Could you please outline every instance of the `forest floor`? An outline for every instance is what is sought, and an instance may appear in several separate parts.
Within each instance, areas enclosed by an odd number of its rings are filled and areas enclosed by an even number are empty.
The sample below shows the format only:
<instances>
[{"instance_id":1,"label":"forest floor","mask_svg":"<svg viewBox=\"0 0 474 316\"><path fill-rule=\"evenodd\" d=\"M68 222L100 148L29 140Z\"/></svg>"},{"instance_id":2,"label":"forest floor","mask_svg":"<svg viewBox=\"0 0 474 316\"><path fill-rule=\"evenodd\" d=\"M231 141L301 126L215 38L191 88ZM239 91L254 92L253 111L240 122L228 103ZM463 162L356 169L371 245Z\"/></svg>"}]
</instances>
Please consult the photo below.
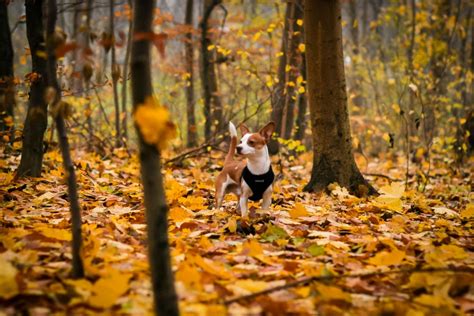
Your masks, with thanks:
<instances>
[{"instance_id":1,"label":"forest floor","mask_svg":"<svg viewBox=\"0 0 474 316\"><path fill-rule=\"evenodd\" d=\"M236 197L228 196L222 211L213 208L214 180L222 162L222 153L214 152L204 157L185 160L185 166L165 168L167 198L170 206L169 233L176 284L182 315L258 315L305 314L341 315L349 312L355 315L445 315L474 312L474 209L472 187L473 160L458 168L443 156L433 157L428 186L423 193L416 190L415 176L411 177L409 188L405 190L405 162L402 157L384 157L357 160L362 170L381 193L379 197L356 198L334 184L331 194L303 194L302 189L310 174L310 154L304 154L283 166L283 176L274 189L272 211L261 211L258 204L253 204L249 220L243 224L235 211ZM29 312L34 315L48 315L52 313L94 314L99 312L139 315L151 313L152 301L146 245L146 229L138 164L135 154L131 157L123 149L104 160L92 153L74 152L83 218L83 256L87 277L74 281L69 275L71 265L69 208L59 152L51 151L45 154L43 178L14 180L14 172L20 157L3 154L0 160L0 313ZM245 295L284 285L288 287L266 294L246 298ZM293 286L288 286L291 282L312 277ZM410 172L416 175L415 164Z\"/></svg>"}]
</instances>

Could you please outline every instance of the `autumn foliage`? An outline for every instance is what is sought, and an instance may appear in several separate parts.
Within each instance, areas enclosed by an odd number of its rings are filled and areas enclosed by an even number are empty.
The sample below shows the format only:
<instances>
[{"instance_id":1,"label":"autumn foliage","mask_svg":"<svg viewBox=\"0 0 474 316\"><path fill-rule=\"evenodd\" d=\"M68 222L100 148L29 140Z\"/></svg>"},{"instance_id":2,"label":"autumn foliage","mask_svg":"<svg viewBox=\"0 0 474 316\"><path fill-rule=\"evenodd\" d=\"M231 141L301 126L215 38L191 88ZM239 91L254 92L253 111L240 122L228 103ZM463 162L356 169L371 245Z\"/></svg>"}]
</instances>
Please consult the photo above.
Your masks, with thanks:
<instances>
[{"instance_id":1,"label":"autumn foliage","mask_svg":"<svg viewBox=\"0 0 474 316\"><path fill-rule=\"evenodd\" d=\"M41 10L52 0L18 1L0 1L0 49L7 56L0 63L0 315L98 314L145 315L167 310L186 315L469 315L474 313L474 197L473 193L474 147L472 5L463 0L349 1L271 1L202 0L141 2L154 8L144 14L137 11L137 1L57 1L57 23L45 32L48 15ZM226 195L221 209L216 209L215 180L222 168L228 148L227 122L246 123L253 131L271 120L279 122L271 144L271 163L276 176L270 210L262 210L260 202L249 202L249 216L242 219L235 196ZM73 257L71 220L72 182L77 186L82 243ZM84 275L71 273L73 259L81 259ZM317 2L327 5L309 21L307 16ZM64 148L65 135L71 148L69 159ZM169 306L156 303L167 297ZM349 165L352 172L340 172Z\"/></svg>"}]
</instances>

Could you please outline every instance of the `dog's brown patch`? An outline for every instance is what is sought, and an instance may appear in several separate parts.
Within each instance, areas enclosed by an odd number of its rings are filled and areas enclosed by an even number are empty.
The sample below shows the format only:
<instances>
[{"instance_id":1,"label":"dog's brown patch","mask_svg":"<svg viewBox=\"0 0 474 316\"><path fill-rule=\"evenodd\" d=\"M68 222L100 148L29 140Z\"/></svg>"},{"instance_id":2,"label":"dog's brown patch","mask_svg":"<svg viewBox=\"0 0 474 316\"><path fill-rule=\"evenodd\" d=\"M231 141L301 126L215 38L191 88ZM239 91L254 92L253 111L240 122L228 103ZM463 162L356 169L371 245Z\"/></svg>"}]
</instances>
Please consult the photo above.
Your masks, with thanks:
<instances>
[{"instance_id":1,"label":"dog's brown patch","mask_svg":"<svg viewBox=\"0 0 474 316\"><path fill-rule=\"evenodd\" d=\"M266 142L265 138L261 135L262 134L257 133L253 133L248 139L247 144L251 147L258 149L264 148L262 147L265 146Z\"/></svg>"}]
</instances>

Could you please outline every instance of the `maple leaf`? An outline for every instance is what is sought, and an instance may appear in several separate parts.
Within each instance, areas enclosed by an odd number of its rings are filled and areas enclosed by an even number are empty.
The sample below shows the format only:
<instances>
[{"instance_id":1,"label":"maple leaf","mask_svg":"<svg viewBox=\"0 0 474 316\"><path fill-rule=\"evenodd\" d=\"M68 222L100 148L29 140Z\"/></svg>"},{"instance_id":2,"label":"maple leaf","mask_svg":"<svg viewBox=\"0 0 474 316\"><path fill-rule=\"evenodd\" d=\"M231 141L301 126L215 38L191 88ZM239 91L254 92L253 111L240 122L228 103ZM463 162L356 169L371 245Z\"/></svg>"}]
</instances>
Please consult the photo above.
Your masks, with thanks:
<instances>
[{"instance_id":1,"label":"maple leaf","mask_svg":"<svg viewBox=\"0 0 474 316\"><path fill-rule=\"evenodd\" d=\"M407 254L403 251L399 250L395 248L390 251L382 251L378 253L373 257L368 260L369 263L376 266L382 266L399 265L405 259L406 255Z\"/></svg>"},{"instance_id":2,"label":"maple leaf","mask_svg":"<svg viewBox=\"0 0 474 316\"><path fill-rule=\"evenodd\" d=\"M176 133L175 125L171 121L169 112L167 108L159 104L155 98L149 97L144 104L138 105L138 106L134 114L134 118L145 142L149 144L156 145L159 150L164 149L170 140L175 137Z\"/></svg>"},{"instance_id":3,"label":"maple leaf","mask_svg":"<svg viewBox=\"0 0 474 316\"><path fill-rule=\"evenodd\" d=\"M100 308L108 308L116 304L118 298L124 294L128 291L128 285L131 275L120 271L115 269L109 269L107 275L99 279L91 288L92 292L89 302L92 306Z\"/></svg>"},{"instance_id":4,"label":"maple leaf","mask_svg":"<svg viewBox=\"0 0 474 316\"><path fill-rule=\"evenodd\" d=\"M399 182L392 182L391 186L385 186L379 189L382 194L375 199L375 205L380 206L378 207L384 208L398 212L403 210L401 198L403 196L405 189L403 183Z\"/></svg>"},{"instance_id":5,"label":"maple leaf","mask_svg":"<svg viewBox=\"0 0 474 316\"><path fill-rule=\"evenodd\" d=\"M293 218L297 218L301 217L308 216L308 211L307 211L305 206L301 203L295 203L295 207L288 211L292 219Z\"/></svg>"},{"instance_id":6,"label":"maple leaf","mask_svg":"<svg viewBox=\"0 0 474 316\"><path fill-rule=\"evenodd\" d=\"M425 259L428 264L435 267L439 267L444 266L450 261L457 261L462 260L468 257L468 255L463 248L459 247L455 245L442 245L431 250L425 254Z\"/></svg>"}]
</instances>

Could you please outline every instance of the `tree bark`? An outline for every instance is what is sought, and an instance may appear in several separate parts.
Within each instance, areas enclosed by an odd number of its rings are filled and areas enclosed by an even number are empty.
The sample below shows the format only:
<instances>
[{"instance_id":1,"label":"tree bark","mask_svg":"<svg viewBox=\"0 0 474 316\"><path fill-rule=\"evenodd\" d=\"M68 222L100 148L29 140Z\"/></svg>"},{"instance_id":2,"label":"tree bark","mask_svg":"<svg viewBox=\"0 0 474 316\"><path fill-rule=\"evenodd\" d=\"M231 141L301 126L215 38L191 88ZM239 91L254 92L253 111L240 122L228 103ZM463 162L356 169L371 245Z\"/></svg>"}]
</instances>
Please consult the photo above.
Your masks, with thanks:
<instances>
[{"instance_id":1,"label":"tree bark","mask_svg":"<svg viewBox=\"0 0 474 316\"><path fill-rule=\"evenodd\" d=\"M304 187L305 191L324 191L329 184L336 182L341 186L346 187L353 193L359 195L377 193L364 178L356 165L353 155L347 100L343 59L341 16L341 0L306 0L304 10L305 33L308 83L307 83L312 127L313 151L313 167L310 182Z\"/></svg>"},{"instance_id":2,"label":"tree bark","mask_svg":"<svg viewBox=\"0 0 474 316\"><path fill-rule=\"evenodd\" d=\"M194 0L187 0L186 6L185 23L189 28L189 30L186 34L185 41L185 50L186 70L189 75L188 79L188 83L186 87L187 113L187 147L193 147L197 146L197 133L195 117L195 112L194 81L193 58L193 36L192 32L193 24L193 4Z\"/></svg>"},{"instance_id":3,"label":"tree bark","mask_svg":"<svg viewBox=\"0 0 474 316\"><path fill-rule=\"evenodd\" d=\"M303 18L303 0L295 0L297 1L287 3L285 15L285 22L282 39L281 52L284 54L280 57L278 71L278 83L275 88L272 98L272 112L271 116L276 125L275 131L278 136L288 140L291 137L293 128L295 105L297 97L296 92L296 79L299 74L299 65L301 61L301 55L298 51L298 46L301 42L301 35L302 28L297 24L297 20ZM278 151L278 141L274 139L269 142L269 149L271 154L276 154Z\"/></svg>"},{"instance_id":4,"label":"tree bark","mask_svg":"<svg viewBox=\"0 0 474 316\"><path fill-rule=\"evenodd\" d=\"M215 66L215 58L211 61L211 52L207 49L212 43L211 36L208 32L209 26L209 19L214 8L222 2L222 0L204 0L204 14L200 23L201 35L201 78L204 100L204 106L205 128L204 134L207 142L211 138L213 119L219 116L222 116L222 104L218 93ZM219 121L218 125L224 123ZM219 125L216 129L219 130Z\"/></svg>"},{"instance_id":5,"label":"tree bark","mask_svg":"<svg viewBox=\"0 0 474 316\"><path fill-rule=\"evenodd\" d=\"M122 142L121 141L120 116L120 111L118 95L117 84L118 80L120 76L120 69L116 61L115 39L114 30L114 19L115 21L114 12L114 0L110 0L110 16L109 25L111 37L111 74L112 80L113 96L115 112L115 133L116 131L115 140L115 146L120 147Z\"/></svg>"},{"instance_id":6,"label":"tree bark","mask_svg":"<svg viewBox=\"0 0 474 316\"><path fill-rule=\"evenodd\" d=\"M307 123L306 117L308 100L307 99L307 92L299 94L298 100L298 111L296 121L296 129L294 138L301 141L304 139ZM306 55L304 52L302 55L301 71L301 75L304 83L307 79L306 70ZM302 84L306 91L306 84Z\"/></svg>"},{"instance_id":7,"label":"tree bark","mask_svg":"<svg viewBox=\"0 0 474 316\"><path fill-rule=\"evenodd\" d=\"M31 52L32 68L31 84L30 89L28 110L24 125L22 152L20 164L17 173L17 177L29 176L38 177L41 175L41 171L43 156L43 138L47 125L47 105L44 99L44 94L47 80L46 67L46 59L40 54L45 52L45 43L43 33L43 0L26 0L25 4L26 8L26 16L27 36Z\"/></svg>"},{"instance_id":8,"label":"tree bark","mask_svg":"<svg viewBox=\"0 0 474 316\"><path fill-rule=\"evenodd\" d=\"M122 136L126 143L128 136L128 118L127 107L128 95L127 97L129 66L130 58L132 42L133 26L133 19L134 18L130 17L129 24L129 28L127 38L127 43L124 64L123 73L122 77L123 77L122 89L121 93L122 99L122 124L121 124L123 132ZM130 0L129 1L130 8L132 8L132 1Z\"/></svg>"},{"instance_id":9,"label":"tree bark","mask_svg":"<svg viewBox=\"0 0 474 316\"><path fill-rule=\"evenodd\" d=\"M174 286L174 279L172 271L167 228L167 218L168 208L166 203L161 170L160 153L156 146L145 143L139 129L136 129L139 140L140 152L139 156L141 168L141 174L144 190L144 200L147 220L149 257L154 297L154 307L156 315L179 315L176 292ZM137 39L137 34L152 34L152 23L155 5L155 1L145 1L137 0L134 4L134 40L132 45L131 68L131 79L134 111L152 95L150 52L150 38Z\"/></svg>"},{"instance_id":10,"label":"tree bark","mask_svg":"<svg viewBox=\"0 0 474 316\"><path fill-rule=\"evenodd\" d=\"M13 61L14 55L8 18L8 11L6 1L0 1L0 56L3 56L0 60L0 132L4 132L7 136L12 129L13 123L13 114L15 102L15 92L13 78L14 80L13 65Z\"/></svg>"},{"instance_id":11,"label":"tree bark","mask_svg":"<svg viewBox=\"0 0 474 316\"><path fill-rule=\"evenodd\" d=\"M68 196L70 204L71 219L72 225L72 278L80 278L84 277L84 271L81 253L82 246L81 225L81 212L78 197L76 179L74 167L71 157L65 124L63 114L66 111L65 104L61 103L61 90L56 75L56 57L55 52L56 46L55 39L55 30L57 15L57 7L56 0L48 0L47 25L47 56L48 92L53 93L54 99L50 100L52 108L54 109L55 120L63 162L68 188Z\"/></svg>"}]
</instances>

